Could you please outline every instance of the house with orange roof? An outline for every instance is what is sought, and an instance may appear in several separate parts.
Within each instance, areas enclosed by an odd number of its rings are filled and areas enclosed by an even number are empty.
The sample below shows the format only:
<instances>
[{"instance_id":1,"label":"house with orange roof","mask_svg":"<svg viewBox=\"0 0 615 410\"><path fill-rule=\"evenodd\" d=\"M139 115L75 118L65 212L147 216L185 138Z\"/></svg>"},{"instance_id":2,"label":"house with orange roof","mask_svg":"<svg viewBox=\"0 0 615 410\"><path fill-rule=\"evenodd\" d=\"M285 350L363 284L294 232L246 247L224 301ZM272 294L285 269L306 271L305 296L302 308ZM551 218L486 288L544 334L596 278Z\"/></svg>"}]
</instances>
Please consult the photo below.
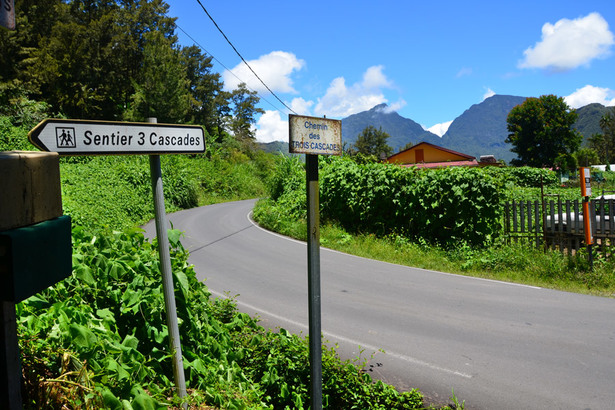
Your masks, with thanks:
<instances>
[{"instance_id":1,"label":"house with orange roof","mask_svg":"<svg viewBox=\"0 0 615 410\"><path fill-rule=\"evenodd\" d=\"M493 156L482 156L478 162L475 157L432 144L427 142L421 142L411 147L389 157L384 162L410 167L411 166L422 168L432 168L458 166L472 167L490 165L498 165Z\"/></svg>"}]
</instances>

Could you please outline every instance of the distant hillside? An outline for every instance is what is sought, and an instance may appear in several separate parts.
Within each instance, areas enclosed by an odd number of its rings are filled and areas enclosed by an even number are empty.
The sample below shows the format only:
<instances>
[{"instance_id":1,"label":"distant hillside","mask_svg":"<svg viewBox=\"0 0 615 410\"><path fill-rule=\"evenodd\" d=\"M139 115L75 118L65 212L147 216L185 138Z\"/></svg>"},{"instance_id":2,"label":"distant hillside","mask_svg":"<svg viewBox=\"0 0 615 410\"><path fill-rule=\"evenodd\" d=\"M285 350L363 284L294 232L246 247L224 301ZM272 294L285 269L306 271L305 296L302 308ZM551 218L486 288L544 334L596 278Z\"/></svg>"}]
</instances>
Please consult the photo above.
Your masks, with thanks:
<instances>
[{"instance_id":1,"label":"distant hillside","mask_svg":"<svg viewBox=\"0 0 615 410\"><path fill-rule=\"evenodd\" d=\"M416 143L424 141L463 153L478 157L482 155L493 155L498 159L503 159L508 163L516 156L510 150L510 144L504 143L508 135L507 124L507 116L512 108L524 102L526 97L503 95L494 95L480 103L473 105L461 115L453 121L447 132L441 138L434 134L425 130L417 123L401 116L395 112L385 113L386 104L380 104L367 111L352 115L342 120L342 133L343 141L348 145L352 144L365 127L369 126L380 127L391 136L389 143L396 153L409 142ZM586 139L595 133L601 133L599 121L609 108L598 104L591 104L577 109L578 119L574 126Z\"/></svg>"},{"instance_id":2,"label":"distant hillside","mask_svg":"<svg viewBox=\"0 0 615 410\"><path fill-rule=\"evenodd\" d=\"M577 109L578 118L574 125L574 126L584 137L584 143L586 143L588 138L596 134L603 134L599 124L600 120L609 110L609 108L597 103L594 103Z\"/></svg>"},{"instance_id":3,"label":"distant hillside","mask_svg":"<svg viewBox=\"0 0 615 410\"><path fill-rule=\"evenodd\" d=\"M259 147L264 151L268 153L281 153L286 156L290 155L289 152L289 143L282 141L275 141L268 143L258 143Z\"/></svg>"},{"instance_id":4,"label":"distant hillside","mask_svg":"<svg viewBox=\"0 0 615 410\"><path fill-rule=\"evenodd\" d=\"M391 136L387 143L397 152L411 141L414 144L424 140L436 144L440 144L440 137L430 132L424 130L421 125L410 119L405 118L401 116L396 112L386 112L387 104L380 104L367 111L352 115L342 119L342 141L348 146L355 143L357 138L366 127L370 125L381 129Z\"/></svg>"},{"instance_id":5,"label":"distant hillside","mask_svg":"<svg viewBox=\"0 0 615 410\"><path fill-rule=\"evenodd\" d=\"M478 104L473 105L453 121L447 132L443 135L441 144L445 147L477 157L484 155L493 155L498 159L504 159L507 163L516 156L510 150L510 145L504 142L508 136L507 125L507 117L512 108L524 102L526 97L503 95L495 95Z\"/></svg>"}]
</instances>

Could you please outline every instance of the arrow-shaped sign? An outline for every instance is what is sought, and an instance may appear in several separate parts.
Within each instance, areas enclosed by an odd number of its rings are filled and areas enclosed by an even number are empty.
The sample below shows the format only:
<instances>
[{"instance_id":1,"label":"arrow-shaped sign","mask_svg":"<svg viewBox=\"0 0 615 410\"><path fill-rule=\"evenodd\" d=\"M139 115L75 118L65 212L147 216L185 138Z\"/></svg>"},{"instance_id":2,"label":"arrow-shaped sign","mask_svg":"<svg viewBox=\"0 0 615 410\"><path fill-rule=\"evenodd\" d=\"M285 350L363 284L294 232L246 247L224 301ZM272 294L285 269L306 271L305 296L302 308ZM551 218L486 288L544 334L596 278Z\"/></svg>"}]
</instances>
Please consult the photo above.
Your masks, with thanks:
<instances>
[{"instance_id":1,"label":"arrow-shaped sign","mask_svg":"<svg viewBox=\"0 0 615 410\"><path fill-rule=\"evenodd\" d=\"M201 153L206 152L203 127L191 125L179 125L148 123L115 122L103 121L51 119L46 119L32 129L28 135L30 142L43 151L56 152L61 155L103 155L138 154Z\"/></svg>"}]
</instances>

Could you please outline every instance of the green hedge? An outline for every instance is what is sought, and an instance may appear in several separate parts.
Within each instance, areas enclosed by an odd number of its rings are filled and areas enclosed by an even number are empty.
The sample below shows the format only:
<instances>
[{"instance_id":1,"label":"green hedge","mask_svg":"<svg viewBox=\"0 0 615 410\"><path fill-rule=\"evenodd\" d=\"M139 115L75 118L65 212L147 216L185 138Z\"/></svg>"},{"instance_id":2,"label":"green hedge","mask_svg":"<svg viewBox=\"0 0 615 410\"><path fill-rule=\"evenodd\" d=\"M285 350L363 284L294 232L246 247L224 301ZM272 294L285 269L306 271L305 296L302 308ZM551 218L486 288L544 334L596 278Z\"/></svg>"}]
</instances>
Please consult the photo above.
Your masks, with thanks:
<instances>
[{"instance_id":1,"label":"green hedge","mask_svg":"<svg viewBox=\"0 0 615 410\"><path fill-rule=\"evenodd\" d=\"M331 160L323 169L321 181L321 200L323 217L338 221L348 230L372 232L378 234L399 233L407 236L445 245L461 241L474 245L482 245L495 235L499 227L500 197L496 181L481 169L456 167L432 170L424 170L372 163L361 165L347 159Z\"/></svg>"},{"instance_id":2,"label":"green hedge","mask_svg":"<svg viewBox=\"0 0 615 410\"><path fill-rule=\"evenodd\" d=\"M463 241L471 245L482 245L498 234L500 223L501 181L482 169L461 167L432 170L422 170L375 163L359 164L347 158L326 158L320 160L320 202L322 219L338 222L347 230L382 235L394 233L443 245L450 245ZM303 218L306 212L305 173L303 165L298 159L288 158L279 160L278 168L270 186L271 200L270 207L273 211L269 217L292 218Z\"/></svg>"},{"instance_id":3,"label":"green hedge","mask_svg":"<svg viewBox=\"0 0 615 410\"><path fill-rule=\"evenodd\" d=\"M70 215L77 225L92 227L109 226L116 229L127 228L146 221L153 215L153 203L148 156L110 156L85 158L83 162L73 159L61 163L61 177L64 212ZM194 172L188 159L175 156L162 157L164 195L168 212L196 206L198 201L197 187L190 175Z\"/></svg>"},{"instance_id":4,"label":"green hedge","mask_svg":"<svg viewBox=\"0 0 615 410\"><path fill-rule=\"evenodd\" d=\"M560 181L556 172L550 169L542 168L525 167L487 167L482 170L487 173L493 176L504 184L511 183L516 186L528 188L537 187L541 187L541 183L547 187L554 187L558 186Z\"/></svg>"}]
</instances>

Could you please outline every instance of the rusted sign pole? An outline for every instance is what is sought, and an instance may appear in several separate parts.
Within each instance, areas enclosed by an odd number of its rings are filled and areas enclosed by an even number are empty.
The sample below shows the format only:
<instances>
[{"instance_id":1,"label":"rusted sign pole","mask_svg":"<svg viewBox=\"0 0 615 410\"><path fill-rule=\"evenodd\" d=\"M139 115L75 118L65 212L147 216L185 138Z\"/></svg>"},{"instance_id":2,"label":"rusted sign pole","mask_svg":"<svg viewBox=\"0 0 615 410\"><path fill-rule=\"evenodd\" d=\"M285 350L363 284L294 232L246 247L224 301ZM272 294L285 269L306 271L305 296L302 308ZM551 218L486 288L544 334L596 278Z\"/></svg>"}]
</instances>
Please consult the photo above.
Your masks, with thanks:
<instances>
[{"instance_id":1,"label":"rusted sign pole","mask_svg":"<svg viewBox=\"0 0 615 410\"><path fill-rule=\"evenodd\" d=\"M306 154L307 229L308 269L309 350L311 382L311 409L316 410L322 409L322 356L321 327L320 246L319 188L318 165L318 155L341 155L342 151L341 142L341 121L323 118L289 115L289 152Z\"/></svg>"},{"instance_id":2,"label":"rusted sign pole","mask_svg":"<svg viewBox=\"0 0 615 410\"><path fill-rule=\"evenodd\" d=\"M306 187L308 212L307 213L307 227L308 233L307 237L308 257L308 298L310 355L311 383L312 387L311 404L311 409L322 409L322 356L321 333L321 300L320 277L320 236L318 161L318 155L306 154Z\"/></svg>"}]
</instances>

